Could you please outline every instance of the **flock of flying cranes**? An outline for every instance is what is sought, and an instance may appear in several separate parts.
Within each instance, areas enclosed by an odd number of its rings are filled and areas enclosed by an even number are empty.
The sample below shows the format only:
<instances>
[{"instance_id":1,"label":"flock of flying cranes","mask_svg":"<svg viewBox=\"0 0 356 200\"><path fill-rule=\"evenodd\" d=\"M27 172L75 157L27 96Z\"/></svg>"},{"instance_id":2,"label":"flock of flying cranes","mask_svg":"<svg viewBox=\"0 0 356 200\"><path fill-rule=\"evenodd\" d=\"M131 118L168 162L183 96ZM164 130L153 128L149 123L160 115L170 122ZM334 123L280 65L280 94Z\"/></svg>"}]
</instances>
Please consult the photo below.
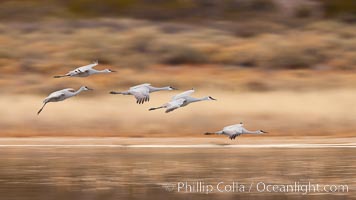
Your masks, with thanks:
<instances>
[{"instance_id":1,"label":"flock of flying cranes","mask_svg":"<svg viewBox=\"0 0 356 200\"><path fill-rule=\"evenodd\" d=\"M208 96L200 98L196 98L191 96L195 91L194 89L190 89L190 90L183 92L172 97L170 101L158 107L150 108L149 111L165 108L167 113L179 108L183 107L195 102L216 100L214 97ZM142 104L150 100L150 93L160 91L169 90L178 90L175 88L170 86L162 87L152 87L150 83L146 83L131 87L127 91L119 92L113 91L109 93L112 94L133 95L136 99L136 104ZM62 101L68 98L73 97L84 91L93 90L87 86L83 86L76 90L69 88L60 90L52 93L44 99L43 104L39 111L36 113L39 115L45 107L47 103L52 102L57 102ZM94 74L109 73L116 72L110 69L98 70L93 68L98 65L98 61L91 64L77 68L71 71L64 75L54 76L54 78L71 77L86 77ZM211 135L215 134L220 135L224 135L228 136L231 140L243 134L262 134L267 132L260 130L254 131L250 131L244 128L242 123L224 127L223 130L211 133L209 132L205 133L205 135Z\"/></svg>"}]
</instances>

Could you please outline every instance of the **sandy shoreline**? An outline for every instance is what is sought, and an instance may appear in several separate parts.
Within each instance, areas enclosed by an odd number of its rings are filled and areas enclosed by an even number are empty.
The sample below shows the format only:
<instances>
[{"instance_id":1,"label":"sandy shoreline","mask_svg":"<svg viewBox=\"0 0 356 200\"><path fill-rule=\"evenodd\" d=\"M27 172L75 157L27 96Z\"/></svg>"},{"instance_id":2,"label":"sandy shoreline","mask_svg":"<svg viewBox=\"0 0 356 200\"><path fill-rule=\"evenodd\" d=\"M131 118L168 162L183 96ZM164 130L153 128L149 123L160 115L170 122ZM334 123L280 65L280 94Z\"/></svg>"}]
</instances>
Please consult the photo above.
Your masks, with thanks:
<instances>
[{"instance_id":1,"label":"sandy shoreline","mask_svg":"<svg viewBox=\"0 0 356 200\"><path fill-rule=\"evenodd\" d=\"M356 137L342 138L316 137L258 137L242 137L237 140L229 140L228 138L222 137L199 138L193 137L167 138L140 138L118 137L92 137L88 138L84 137L42 137L20 138L9 138L0 138L0 146L13 145L21 145L25 146L28 145L49 146L54 145L61 146L80 145L107 146L114 145L112 146L129 145L144 145L140 147L155 147L153 146L160 147L179 145L175 147L182 147L192 145L211 147L215 145L251 145L255 145L257 147L279 147L293 147L293 145L301 145L307 147L313 145L324 145L351 146L356 144Z\"/></svg>"}]
</instances>

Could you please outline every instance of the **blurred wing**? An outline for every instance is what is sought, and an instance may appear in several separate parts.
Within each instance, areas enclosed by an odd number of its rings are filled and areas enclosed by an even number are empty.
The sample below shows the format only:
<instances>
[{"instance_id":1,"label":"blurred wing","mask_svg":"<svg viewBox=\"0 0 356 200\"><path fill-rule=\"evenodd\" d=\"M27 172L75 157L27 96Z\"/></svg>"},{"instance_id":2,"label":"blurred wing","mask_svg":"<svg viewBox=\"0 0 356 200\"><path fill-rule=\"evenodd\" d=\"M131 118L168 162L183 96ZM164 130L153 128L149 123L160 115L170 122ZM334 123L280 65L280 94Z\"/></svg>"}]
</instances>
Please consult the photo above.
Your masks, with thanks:
<instances>
[{"instance_id":1,"label":"blurred wing","mask_svg":"<svg viewBox=\"0 0 356 200\"><path fill-rule=\"evenodd\" d=\"M66 88L68 89L64 89L60 91L64 94L67 94L72 95L70 94L75 92L75 90L71 88Z\"/></svg>"},{"instance_id":2,"label":"blurred wing","mask_svg":"<svg viewBox=\"0 0 356 200\"><path fill-rule=\"evenodd\" d=\"M237 132L231 129L226 129L228 130L223 130L223 134L226 135L231 136L237 133Z\"/></svg>"},{"instance_id":3,"label":"blurred wing","mask_svg":"<svg viewBox=\"0 0 356 200\"><path fill-rule=\"evenodd\" d=\"M142 87L150 86L152 84L146 83L144 84L137 85L129 88L131 89L129 90L132 90Z\"/></svg>"},{"instance_id":4,"label":"blurred wing","mask_svg":"<svg viewBox=\"0 0 356 200\"><path fill-rule=\"evenodd\" d=\"M237 124L224 127L224 128L228 129L233 128L243 127L243 124L241 123L239 124Z\"/></svg>"},{"instance_id":5,"label":"blurred wing","mask_svg":"<svg viewBox=\"0 0 356 200\"><path fill-rule=\"evenodd\" d=\"M89 70L93 68L93 67L98 65L98 61L95 61L94 63L80 67L75 70L79 70L83 72L87 70Z\"/></svg>"},{"instance_id":6,"label":"blurred wing","mask_svg":"<svg viewBox=\"0 0 356 200\"><path fill-rule=\"evenodd\" d=\"M184 99L179 99L169 102L167 108L165 112L167 113L172 111L182 106L186 100Z\"/></svg>"},{"instance_id":7,"label":"blurred wing","mask_svg":"<svg viewBox=\"0 0 356 200\"><path fill-rule=\"evenodd\" d=\"M70 73L68 73L65 75L72 76L78 76L82 75L87 74L89 70L87 69L85 70L78 68L74 70L69 72Z\"/></svg>"},{"instance_id":8,"label":"blurred wing","mask_svg":"<svg viewBox=\"0 0 356 200\"><path fill-rule=\"evenodd\" d=\"M196 91L192 89L187 91L186 91L176 95L172 97L172 100L175 100L189 96L195 92Z\"/></svg>"},{"instance_id":9,"label":"blurred wing","mask_svg":"<svg viewBox=\"0 0 356 200\"><path fill-rule=\"evenodd\" d=\"M225 127L223 130L223 132L229 135L231 134L231 135L235 134L242 133L243 127L241 126L231 126L229 127Z\"/></svg>"},{"instance_id":10,"label":"blurred wing","mask_svg":"<svg viewBox=\"0 0 356 200\"><path fill-rule=\"evenodd\" d=\"M53 99L57 99L65 95L64 92L64 90L67 90L65 89L63 90L57 91L52 93L47 97L44 99L43 103L45 103L49 101L47 100Z\"/></svg>"},{"instance_id":11,"label":"blurred wing","mask_svg":"<svg viewBox=\"0 0 356 200\"><path fill-rule=\"evenodd\" d=\"M85 66L79 67L73 70L66 74L66 75L71 76L87 76L90 69L91 70L94 66L98 65L98 62L97 61L93 63Z\"/></svg>"},{"instance_id":12,"label":"blurred wing","mask_svg":"<svg viewBox=\"0 0 356 200\"><path fill-rule=\"evenodd\" d=\"M136 103L141 104L142 104L147 101L149 101L149 89L145 87L141 87L131 90L130 91L131 94L134 95L137 101Z\"/></svg>"}]
</instances>

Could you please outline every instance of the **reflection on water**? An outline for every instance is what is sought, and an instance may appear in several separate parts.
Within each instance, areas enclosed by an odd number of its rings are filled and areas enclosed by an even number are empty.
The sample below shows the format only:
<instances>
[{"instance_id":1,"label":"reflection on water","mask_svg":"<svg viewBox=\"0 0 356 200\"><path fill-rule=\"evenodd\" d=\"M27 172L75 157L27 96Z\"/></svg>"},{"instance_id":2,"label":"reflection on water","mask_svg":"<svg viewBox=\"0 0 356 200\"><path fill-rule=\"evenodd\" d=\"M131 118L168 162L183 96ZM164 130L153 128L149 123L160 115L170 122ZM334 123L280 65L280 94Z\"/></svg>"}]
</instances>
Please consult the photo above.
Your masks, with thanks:
<instances>
[{"instance_id":1,"label":"reflection on water","mask_svg":"<svg viewBox=\"0 0 356 200\"><path fill-rule=\"evenodd\" d=\"M165 149L99 148L52 148L48 147L32 148L11 148L1 148L0 167L0 189L1 199L21 199L32 200L65 199L85 200L92 199L207 199L306 199L348 199L355 195L356 153L356 149L290 149L286 148L278 149L258 149L254 148L240 149L209 148L205 149ZM347 184L349 188L349 193L319 193L310 195L274 193L260 193L253 189L250 193L244 192L225 193L215 192L210 194L177 192L176 183L185 181L192 183L199 181L205 184L215 184L222 181L227 183L236 182L243 184L248 184L260 182L279 184L290 184L297 181L324 184Z\"/></svg>"}]
</instances>

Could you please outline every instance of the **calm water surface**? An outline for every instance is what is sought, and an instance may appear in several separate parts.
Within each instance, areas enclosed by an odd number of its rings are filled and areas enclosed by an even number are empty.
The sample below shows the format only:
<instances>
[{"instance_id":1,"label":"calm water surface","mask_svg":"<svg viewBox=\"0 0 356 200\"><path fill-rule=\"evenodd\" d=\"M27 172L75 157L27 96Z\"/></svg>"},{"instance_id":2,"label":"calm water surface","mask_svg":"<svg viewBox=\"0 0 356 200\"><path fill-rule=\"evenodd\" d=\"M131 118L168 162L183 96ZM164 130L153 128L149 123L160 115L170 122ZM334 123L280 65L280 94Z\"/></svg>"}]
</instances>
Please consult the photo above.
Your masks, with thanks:
<instances>
[{"instance_id":1,"label":"calm water surface","mask_svg":"<svg viewBox=\"0 0 356 200\"><path fill-rule=\"evenodd\" d=\"M8 147L1 148L0 167L0 199L38 200L59 199L73 200L110 199L233 199L347 199L356 198L355 188L356 182L356 148L347 148L295 149L291 148L269 149L248 148L242 149L210 148L186 148L182 149L166 148L121 148L99 147L94 148L86 147L77 148L53 147ZM350 192L337 192L333 193L319 192L304 195L300 193L281 193L259 192L256 187L259 182L267 184L289 184L300 183L348 185ZM224 191L225 186L231 187L233 181L241 191ZM212 185L214 191L209 194L201 191ZM217 184L223 182L218 188L224 192L217 190Z\"/></svg>"}]
</instances>

